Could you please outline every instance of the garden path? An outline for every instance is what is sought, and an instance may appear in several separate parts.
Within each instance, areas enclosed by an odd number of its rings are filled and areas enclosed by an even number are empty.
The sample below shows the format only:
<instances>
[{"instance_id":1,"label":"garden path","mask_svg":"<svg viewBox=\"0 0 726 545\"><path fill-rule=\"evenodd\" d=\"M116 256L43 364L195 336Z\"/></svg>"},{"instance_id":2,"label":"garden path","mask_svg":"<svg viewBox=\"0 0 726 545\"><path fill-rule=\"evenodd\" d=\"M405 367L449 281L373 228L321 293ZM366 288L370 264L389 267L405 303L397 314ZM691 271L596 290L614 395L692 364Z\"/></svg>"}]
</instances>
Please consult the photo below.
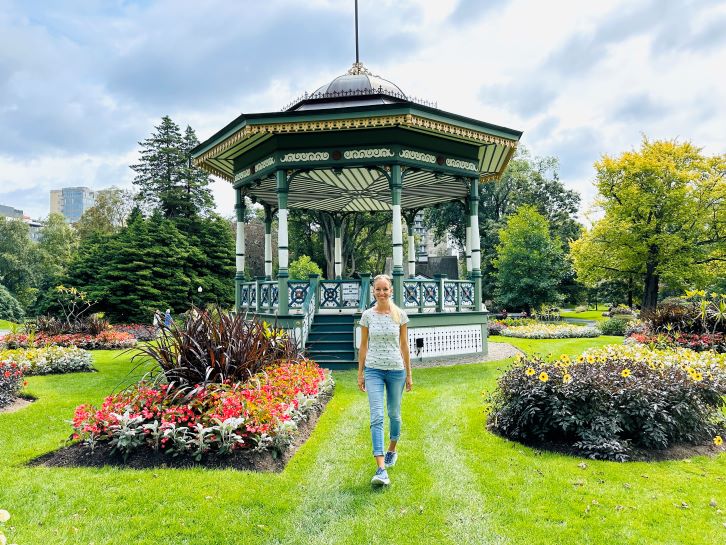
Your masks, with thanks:
<instances>
[{"instance_id":1,"label":"garden path","mask_svg":"<svg viewBox=\"0 0 726 545\"><path fill-rule=\"evenodd\" d=\"M502 360L512 357L519 353L524 353L509 343L495 342L488 342L488 354L485 356L475 354L473 355L451 356L420 361L416 358L414 354L411 355L411 364L413 368L419 368L438 367L479 363Z\"/></svg>"}]
</instances>

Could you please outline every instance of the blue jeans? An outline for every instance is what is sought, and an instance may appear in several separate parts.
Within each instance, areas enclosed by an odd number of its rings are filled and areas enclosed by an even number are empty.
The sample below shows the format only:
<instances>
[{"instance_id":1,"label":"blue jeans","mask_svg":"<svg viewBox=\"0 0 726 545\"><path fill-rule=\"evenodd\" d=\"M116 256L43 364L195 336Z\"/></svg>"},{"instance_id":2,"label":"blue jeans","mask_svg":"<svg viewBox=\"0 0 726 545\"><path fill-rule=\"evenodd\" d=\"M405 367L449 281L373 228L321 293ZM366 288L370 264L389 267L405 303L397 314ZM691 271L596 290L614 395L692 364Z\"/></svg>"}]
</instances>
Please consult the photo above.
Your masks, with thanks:
<instances>
[{"instance_id":1,"label":"blue jeans","mask_svg":"<svg viewBox=\"0 0 726 545\"><path fill-rule=\"evenodd\" d=\"M365 367L364 372L366 391L368 395L370 410L370 426L374 456L384 456L384 388L390 425L390 441L398 441L401 428L401 401L406 379L405 370L382 370Z\"/></svg>"}]
</instances>

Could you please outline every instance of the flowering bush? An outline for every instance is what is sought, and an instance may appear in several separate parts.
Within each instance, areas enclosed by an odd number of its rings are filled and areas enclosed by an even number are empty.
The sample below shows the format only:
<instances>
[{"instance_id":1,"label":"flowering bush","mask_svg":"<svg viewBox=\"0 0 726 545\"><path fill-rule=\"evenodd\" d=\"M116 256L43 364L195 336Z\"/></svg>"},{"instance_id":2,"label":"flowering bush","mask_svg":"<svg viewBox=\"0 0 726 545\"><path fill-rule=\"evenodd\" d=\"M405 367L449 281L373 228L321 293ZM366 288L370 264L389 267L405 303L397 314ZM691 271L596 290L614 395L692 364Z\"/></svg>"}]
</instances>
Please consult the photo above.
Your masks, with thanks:
<instances>
[{"instance_id":1,"label":"flowering bush","mask_svg":"<svg viewBox=\"0 0 726 545\"><path fill-rule=\"evenodd\" d=\"M0 350L0 359L16 364L25 375L36 375L55 374L86 371L93 370L91 352L75 347L45 346L36 348Z\"/></svg>"},{"instance_id":2,"label":"flowering bush","mask_svg":"<svg viewBox=\"0 0 726 545\"><path fill-rule=\"evenodd\" d=\"M564 324L545 324L537 323L531 325L511 327L502 330L500 335L510 337L540 339L571 338L576 338L597 337L601 334L600 330L594 327L586 327Z\"/></svg>"},{"instance_id":3,"label":"flowering bush","mask_svg":"<svg viewBox=\"0 0 726 545\"><path fill-rule=\"evenodd\" d=\"M150 341L155 339L158 332L158 328L152 325L144 324L118 324L113 326L113 330L122 333L126 333L132 335L138 341Z\"/></svg>"},{"instance_id":4,"label":"flowering bush","mask_svg":"<svg viewBox=\"0 0 726 545\"><path fill-rule=\"evenodd\" d=\"M209 452L228 454L239 449L254 448L283 450L290 442L299 422L306 418L319 401L320 396L331 394L334 383L330 371L324 370L311 360L296 362L284 362L275 367L267 368L243 383L231 384L211 384L194 388L185 395L180 395L167 384L155 385L141 383L122 393L107 397L100 408L84 405L77 407L73 420L73 438L81 439L93 448L98 441L108 441L114 451L124 456L139 448L146 448L173 455L190 455L198 461Z\"/></svg>"},{"instance_id":5,"label":"flowering bush","mask_svg":"<svg viewBox=\"0 0 726 545\"><path fill-rule=\"evenodd\" d=\"M65 347L76 347L90 350L97 349L126 349L135 346L137 340L131 333L107 330L95 335L78 333L70 334L48 335L44 333L30 334L8 334L0 338L0 342L11 348L40 347L54 345Z\"/></svg>"},{"instance_id":6,"label":"flowering bush","mask_svg":"<svg viewBox=\"0 0 726 545\"><path fill-rule=\"evenodd\" d=\"M489 335L500 335L503 329L507 328L507 325L503 322L499 320L492 320L487 322L488 332Z\"/></svg>"},{"instance_id":7,"label":"flowering bush","mask_svg":"<svg viewBox=\"0 0 726 545\"><path fill-rule=\"evenodd\" d=\"M695 351L713 351L722 353L726 353L726 339L722 333L708 334L693 334L676 332L671 334L657 333L659 334L637 333L633 333L625 340L626 344L641 344L650 346L656 348L688 348Z\"/></svg>"},{"instance_id":8,"label":"flowering bush","mask_svg":"<svg viewBox=\"0 0 726 545\"><path fill-rule=\"evenodd\" d=\"M624 461L632 456L633 448L662 449L681 443L699 443L722 436L726 424L722 410L726 403L726 356L712 353L698 353L688 350L653 350L643 347L612 345L586 351L573 361L566 354L553 361L518 357L513 367L500 378L497 391L489 397L489 426L504 436L527 443L556 442L566 443L580 453L593 458Z\"/></svg>"},{"instance_id":9,"label":"flowering bush","mask_svg":"<svg viewBox=\"0 0 726 545\"><path fill-rule=\"evenodd\" d=\"M23 380L23 373L18 364L12 361L4 361L0 355L0 408L12 403L17 396L22 386Z\"/></svg>"}]
</instances>

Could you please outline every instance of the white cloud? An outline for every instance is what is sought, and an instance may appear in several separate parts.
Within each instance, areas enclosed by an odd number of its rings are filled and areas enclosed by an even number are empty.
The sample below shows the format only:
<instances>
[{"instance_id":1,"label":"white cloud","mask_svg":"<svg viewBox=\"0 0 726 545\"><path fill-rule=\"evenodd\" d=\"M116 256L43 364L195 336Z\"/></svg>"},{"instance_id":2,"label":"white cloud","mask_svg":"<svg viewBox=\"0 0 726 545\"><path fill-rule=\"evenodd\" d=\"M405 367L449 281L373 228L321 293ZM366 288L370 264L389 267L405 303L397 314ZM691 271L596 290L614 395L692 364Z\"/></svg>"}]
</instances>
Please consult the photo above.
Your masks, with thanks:
<instances>
[{"instance_id":1,"label":"white cloud","mask_svg":"<svg viewBox=\"0 0 726 545\"><path fill-rule=\"evenodd\" d=\"M137 159L137 142L148 136L163 115L169 115L182 127L190 123L203 141L243 112L277 111L301 93L312 90L346 70L354 58L352 2L275 0L263 3L195 2L149 2L34 8L32 3L10 3L0 20L0 202L40 216L47 213L49 189L66 185L107 186L129 184L133 174L127 166ZM592 202L592 163L604 153L616 154L639 146L642 133L651 137L690 140L712 154L723 152L726 120L725 40L718 23L726 20L726 3L692 1L681 4L650 0L603 2L515 0L488 4L472 0L387 0L360 4L362 60L377 74L393 81L411 95L436 101L441 109L524 131L523 141L534 155L556 154L560 159L563 183L583 193L583 211ZM233 194L227 182L219 181L213 187L221 214L233 214Z\"/></svg>"}]
</instances>

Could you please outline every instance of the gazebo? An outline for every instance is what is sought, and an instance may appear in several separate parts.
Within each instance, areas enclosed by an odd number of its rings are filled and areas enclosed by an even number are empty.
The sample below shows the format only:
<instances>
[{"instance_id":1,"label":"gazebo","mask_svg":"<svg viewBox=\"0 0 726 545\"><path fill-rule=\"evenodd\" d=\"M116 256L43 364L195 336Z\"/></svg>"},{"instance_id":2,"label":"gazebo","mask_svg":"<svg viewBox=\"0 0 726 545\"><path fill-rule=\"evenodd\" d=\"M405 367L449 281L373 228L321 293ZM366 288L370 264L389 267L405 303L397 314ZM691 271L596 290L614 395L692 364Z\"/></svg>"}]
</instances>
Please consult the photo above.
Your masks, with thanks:
<instances>
[{"instance_id":1,"label":"gazebo","mask_svg":"<svg viewBox=\"0 0 726 545\"><path fill-rule=\"evenodd\" d=\"M487 354L486 311L482 304L478 214L478 182L499 178L515 151L521 132L439 110L431 104L410 97L391 81L375 76L357 61L348 72L293 102L281 112L242 114L192 151L193 164L232 183L236 192L237 229L236 256L236 308L288 328L322 366L341 367L355 365L359 314L373 303L370 281L373 270L357 279L342 278L341 224L344 213L390 213L394 302L410 314L409 335L412 357L428 358L471 353ZM413 215L424 208L456 200L467 210L466 251L467 280L453 280L440 275L433 279L415 278ZM288 210L305 209L329 213L335 222L335 279L290 280L288 273ZM265 276L252 281L245 281L245 206L248 199L265 207ZM275 212L278 219L278 277L272 278L271 226ZM402 215L408 220L408 275L404 272Z\"/></svg>"}]
</instances>

